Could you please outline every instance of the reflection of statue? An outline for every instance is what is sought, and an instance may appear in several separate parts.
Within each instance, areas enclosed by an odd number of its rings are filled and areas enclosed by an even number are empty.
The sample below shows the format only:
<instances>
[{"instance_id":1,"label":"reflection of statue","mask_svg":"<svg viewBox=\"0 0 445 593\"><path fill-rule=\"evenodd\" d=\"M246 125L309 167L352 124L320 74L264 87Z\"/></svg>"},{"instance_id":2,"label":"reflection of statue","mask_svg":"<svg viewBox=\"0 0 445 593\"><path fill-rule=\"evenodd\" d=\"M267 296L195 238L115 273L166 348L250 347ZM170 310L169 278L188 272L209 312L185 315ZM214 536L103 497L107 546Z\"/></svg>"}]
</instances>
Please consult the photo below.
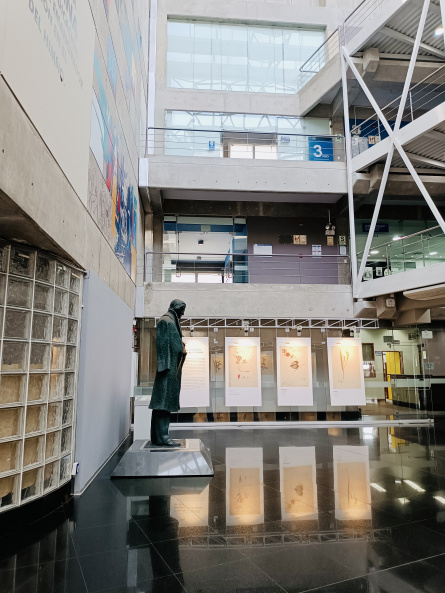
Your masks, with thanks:
<instances>
[{"instance_id":1,"label":"reflection of statue","mask_svg":"<svg viewBox=\"0 0 445 593\"><path fill-rule=\"evenodd\" d=\"M168 312L162 316L157 325L157 371L154 383L152 396L149 407L153 410L151 424L151 442L156 445L169 446L179 446L179 444L172 441L168 434L171 412L176 412L180 409L179 402L182 368L186 356L185 347L182 341L182 334L180 324L180 319L184 313L186 304L180 300L175 299L171 302Z\"/></svg>"}]
</instances>

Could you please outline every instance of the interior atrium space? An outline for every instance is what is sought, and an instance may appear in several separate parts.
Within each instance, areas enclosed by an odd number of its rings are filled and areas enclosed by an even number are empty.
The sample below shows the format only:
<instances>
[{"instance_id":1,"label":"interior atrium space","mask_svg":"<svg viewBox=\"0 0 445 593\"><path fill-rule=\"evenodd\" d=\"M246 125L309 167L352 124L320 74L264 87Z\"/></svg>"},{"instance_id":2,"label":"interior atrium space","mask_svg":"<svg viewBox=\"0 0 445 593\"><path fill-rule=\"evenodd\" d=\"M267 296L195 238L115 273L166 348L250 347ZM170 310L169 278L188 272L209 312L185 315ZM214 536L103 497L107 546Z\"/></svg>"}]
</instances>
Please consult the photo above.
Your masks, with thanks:
<instances>
[{"instance_id":1,"label":"interior atrium space","mask_svg":"<svg viewBox=\"0 0 445 593\"><path fill-rule=\"evenodd\" d=\"M278 593L443 593L445 578L445 354L445 0L4 0L0 4L0 593Z\"/></svg>"}]
</instances>

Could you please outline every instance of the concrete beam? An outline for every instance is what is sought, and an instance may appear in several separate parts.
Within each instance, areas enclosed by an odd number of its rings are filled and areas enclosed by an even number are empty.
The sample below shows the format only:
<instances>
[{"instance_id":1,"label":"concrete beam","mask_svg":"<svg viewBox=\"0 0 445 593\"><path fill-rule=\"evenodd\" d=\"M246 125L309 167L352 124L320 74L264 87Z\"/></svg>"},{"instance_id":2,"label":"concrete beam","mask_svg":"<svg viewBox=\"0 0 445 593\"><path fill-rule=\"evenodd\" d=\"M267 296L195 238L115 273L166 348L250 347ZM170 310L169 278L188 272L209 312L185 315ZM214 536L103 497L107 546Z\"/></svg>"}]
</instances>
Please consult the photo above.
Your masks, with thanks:
<instances>
[{"instance_id":1,"label":"concrete beam","mask_svg":"<svg viewBox=\"0 0 445 593\"><path fill-rule=\"evenodd\" d=\"M429 158L409 152L406 152L406 154L411 160L428 165L430 165L441 169L445 169L445 162L443 162L433 159Z\"/></svg>"},{"instance_id":2,"label":"concrete beam","mask_svg":"<svg viewBox=\"0 0 445 593\"><path fill-rule=\"evenodd\" d=\"M370 177L369 192L379 190L380 188L382 178L384 169L384 165L380 163L373 165L370 169Z\"/></svg>"},{"instance_id":3,"label":"concrete beam","mask_svg":"<svg viewBox=\"0 0 445 593\"><path fill-rule=\"evenodd\" d=\"M363 78L366 80L372 79L378 68L380 59L379 54L379 48L370 48L364 51L363 58Z\"/></svg>"},{"instance_id":4,"label":"concrete beam","mask_svg":"<svg viewBox=\"0 0 445 593\"><path fill-rule=\"evenodd\" d=\"M397 327L416 324L427 324L431 323L431 314L430 309L413 309L413 310L402 312L397 318L394 323Z\"/></svg>"}]
</instances>

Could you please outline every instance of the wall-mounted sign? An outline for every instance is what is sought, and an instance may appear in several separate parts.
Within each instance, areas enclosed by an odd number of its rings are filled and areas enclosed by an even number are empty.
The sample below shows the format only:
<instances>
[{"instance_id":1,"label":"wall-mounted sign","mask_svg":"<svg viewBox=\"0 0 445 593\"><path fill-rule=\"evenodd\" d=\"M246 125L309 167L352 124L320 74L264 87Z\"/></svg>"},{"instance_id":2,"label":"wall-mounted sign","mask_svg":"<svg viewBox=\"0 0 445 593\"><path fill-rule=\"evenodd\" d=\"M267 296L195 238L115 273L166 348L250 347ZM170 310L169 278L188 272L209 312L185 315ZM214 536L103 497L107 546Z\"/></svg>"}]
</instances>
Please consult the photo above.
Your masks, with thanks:
<instances>
[{"instance_id":1,"label":"wall-mounted sign","mask_svg":"<svg viewBox=\"0 0 445 593\"><path fill-rule=\"evenodd\" d=\"M309 153L309 161L333 161L333 143L332 138L322 137L308 137Z\"/></svg>"},{"instance_id":2,"label":"wall-mounted sign","mask_svg":"<svg viewBox=\"0 0 445 593\"><path fill-rule=\"evenodd\" d=\"M362 405L366 404L363 366L363 359L361 343L360 339L354 338L327 338L329 378L331 406Z\"/></svg>"},{"instance_id":3,"label":"wall-mounted sign","mask_svg":"<svg viewBox=\"0 0 445 593\"><path fill-rule=\"evenodd\" d=\"M313 406L311 351L311 342L310 338L287 338L277 337L277 400L278 406Z\"/></svg>"},{"instance_id":4,"label":"wall-mounted sign","mask_svg":"<svg viewBox=\"0 0 445 593\"><path fill-rule=\"evenodd\" d=\"M268 256L272 255L272 244L254 244L253 247L253 254L256 255L263 255Z\"/></svg>"},{"instance_id":5,"label":"wall-mounted sign","mask_svg":"<svg viewBox=\"0 0 445 593\"><path fill-rule=\"evenodd\" d=\"M183 339L187 352L187 356L183 367L180 397L180 404L181 408L192 407L208 407L210 403L209 374L209 341L208 337L184 337Z\"/></svg>"},{"instance_id":6,"label":"wall-mounted sign","mask_svg":"<svg viewBox=\"0 0 445 593\"><path fill-rule=\"evenodd\" d=\"M389 227L388 223L377 223L375 227L375 233L385 233L389 232ZM362 232L369 232L371 224L372 223L362 223Z\"/></svg>"},{"instance_id":7,"label":"wall-mounted sign","mask_svg":"<svg viewBox=\"0 0 445 593\"><path fill-rule=\"evenodd\" d=\"M261 406L262 399L261 386L261 369L260 346L260 338L240 337L227 337L225 341L225 406Z\"/></svg>"},{"instance_id":8,"label":"wall-mounted sign","mask_svg":"<svg viewBox=\"0 0 445 593\"><path fill-rule=\"evenodd\" d=\"M307 235L293 235L293 244L304 245L308 244L307 243Z\"/></svg>"},{"instance_id":9,"label":"wall-mounted sign","mask_svg":"<svg viewBox=\"0 0 445 593\"><path fill-rule=\"evenodd\" d=\"M321 256L322 254L322 246L320 245L312 245L312 255L315 256Z\"/></svg>"},{"instance_id":10,"label":"wall-mounted sign","mask_svg":"<svg viewBox=\"0 0 445 593\"><path fill-rule=\"evenodd\" d=\"M334 246L334 237L332 236L327 236L327 246Z\"/></svg>"},{"instance_id":11,"label":"wall-mounted sign","mask_svg":"<svg viewBox=\"0 0 445 593\"><path fill-rule=\"evenodd\" d=\"M342 235L339 235L338 239L340 247L341 246L346 246L347 242L346 241L346 236Z\"/></svg>"}]
</instances>

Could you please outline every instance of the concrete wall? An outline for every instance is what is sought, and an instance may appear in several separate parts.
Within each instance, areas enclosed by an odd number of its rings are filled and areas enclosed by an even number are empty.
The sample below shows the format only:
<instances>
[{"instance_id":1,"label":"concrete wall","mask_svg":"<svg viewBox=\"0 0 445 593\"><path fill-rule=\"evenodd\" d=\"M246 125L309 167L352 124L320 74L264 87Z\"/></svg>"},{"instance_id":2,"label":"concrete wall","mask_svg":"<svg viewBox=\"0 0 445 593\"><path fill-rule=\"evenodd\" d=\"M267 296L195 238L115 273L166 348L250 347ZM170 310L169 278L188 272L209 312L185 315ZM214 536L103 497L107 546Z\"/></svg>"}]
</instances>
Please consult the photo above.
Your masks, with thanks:
<instances>
[{"instance_id":1,"label":"concrete wall","mask_svg":"<svg viewBox=\"0 0 445 593\"><path fill-rule=\"evenodd\" d=\"M268 318L282 317L287 318L329 318L334 319L353 318L352 292L350 285L290 285L276 284L272 285L250 284L192 284L146 283L144 291L144 317L157 317L165 313L172 299L179 298L187 303L186 316L251 318L255 317Z\"/></svg>"},{"instance_id":2,"label":"concrete wall","mask_svg":"<svg viewBox=\"0 0 445 593\"><path fill-rule=\"evenodd\" d=\"M280 161L273 161L237 159L163 156L152 156L149 160L149 186L155 188L174 188L187 189L250 192L274 192L310 194L329 194L333 197L316 201L336 201L347 190L346 167L345 163L328 162ZM239 194L238 200L243 200L242 194Z\"/></svg>"},{"instance_id":3,"label":"concrete wall","mask_svg":"<svg viewBox=\"0 0 445 593\"><path fill-rule=\"evenodd\" d=\"M128 433L130 425L130 396L132 348L132 326L133 310L122 302L119 297L92 271L84 283L80 361L78 387L75 461L80 462L79 473L75 480L75 492L79 493Z\"/></svg>"}]
</instances>

